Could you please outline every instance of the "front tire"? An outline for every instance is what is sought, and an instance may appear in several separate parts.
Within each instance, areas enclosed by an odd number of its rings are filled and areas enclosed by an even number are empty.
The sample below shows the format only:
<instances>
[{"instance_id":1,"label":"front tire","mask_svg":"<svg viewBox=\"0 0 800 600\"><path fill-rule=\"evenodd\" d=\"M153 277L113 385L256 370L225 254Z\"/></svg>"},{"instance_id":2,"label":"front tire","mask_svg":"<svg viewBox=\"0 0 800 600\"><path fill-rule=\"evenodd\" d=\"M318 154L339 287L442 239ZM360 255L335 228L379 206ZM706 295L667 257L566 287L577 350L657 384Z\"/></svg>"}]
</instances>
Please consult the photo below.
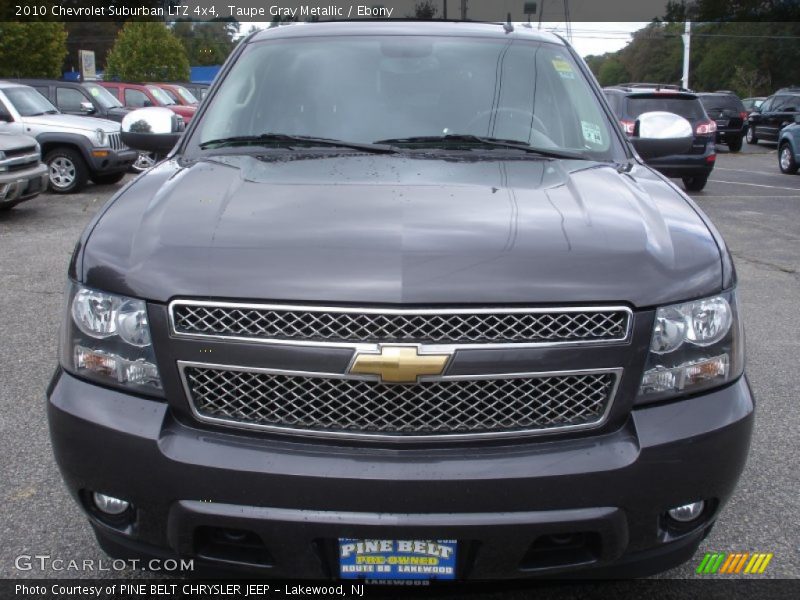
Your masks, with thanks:
<instances>
[{"instance_id":1,"label":"front tire","mask_svg":"<svg viewBox=\"0 0 800 600\"><path fill-rule=\"evenodd\" d=\"M749 126L746 133L746 140L748 144L752 144L753 145L758 143L758 140L755 134L753 126Z\"/></svg>"},{"instance_id":2,"label":"front tire","mask_svg":"<svg viewBox=\"0 0 800 600\"><path fill-rule=\"evenodd\" d=\"M116 184L124 178L126 172L119 172L110 174L96 175L92 176L92 180L95 184L104 185Z\"/></svg>"},{"instance_id":3,"label":"front tire","mask_svg":"<svg viewBox=\"0 0 800 600\"><path fill-rule=\"evenodd\" d=\"M68 148L58 148L45 155L44 162L48 165L49 184L50 190L55 193L62 194L76 193L85 187L88 180L88 169L84 160L78 151Z\"/></svg>"},{"instance_id":4,"label":"front tire","mask_svg":"<svg viewBox=\"0 0 800 600\"><path fill-rule=\"evenodd\" d=\"M787 142L783 142L780 146L778 151L779 167L782 173L787 174L794 174L798 171L798 166L795 160L793 151L790 144Z\"/></svg>"},{"instance_id":5,"label":"front tire","mask_svg":"<svg viewBox=\"0 0 800 600\"><path fill-rule=\"evenodd\" d=\"M729 139L727 144L728 148L731 153L737 153L741 151L742 147L742 137L737 137L735 138Z\"/></svg>"},{"instance_id":6,"label":"front tire","mask_svg":"<svg viewBox=\"0 0 800 600\"><path fill-rule=\"evenodd\" d=\"M708 178L707 174L703 176L699 176L683 177L682 180L686 191L697 192L703 190L706 185Z\"/></svg>"}]
</instances>

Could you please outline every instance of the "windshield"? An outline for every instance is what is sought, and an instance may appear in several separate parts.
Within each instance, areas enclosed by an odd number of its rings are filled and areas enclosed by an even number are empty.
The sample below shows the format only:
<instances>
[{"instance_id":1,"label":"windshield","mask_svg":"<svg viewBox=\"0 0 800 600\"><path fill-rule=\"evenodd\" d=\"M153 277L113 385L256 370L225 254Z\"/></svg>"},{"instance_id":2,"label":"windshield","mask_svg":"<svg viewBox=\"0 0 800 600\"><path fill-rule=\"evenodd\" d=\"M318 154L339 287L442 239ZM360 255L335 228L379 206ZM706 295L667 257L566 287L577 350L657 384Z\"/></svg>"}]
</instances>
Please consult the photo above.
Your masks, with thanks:
<instances>
[{"instance_id":1,"label":"windshield","mask_svg":"<svg viewBox=\"0 0 800 600\"><path fill-rule=\"evenodd\" d=\"M59 112L54 105L41 94L33 88L27 87L11 87L3 89L3 91L10 102L21 116L34 116L48 113L55 114Z\"/></svg>"},{"instance_id":2,"label":"windshield","mask_svg":"<svg viewBox=\"0 0 800 600\"><path fill-rule=\"evenodd\" d=\"M95 100L104 108L112 108L123 107L122 103L107 90L101 86L96 84L85 83L84 86Z\"/></svg>"},{"instance_id":3,"label":"windshield","mask_svg":"<svg viewBox=\"0 0 800 600\"><path fill-rule=\"evenodd\" d=\"M176 104L176 102L171 98L161 88L152 85L148 85L147 88L151 93L154 98L158 101L160 105L167 106Z\"/></svg>"},{"instance_id":4,"label":"windshield","mask_svg":"<svg viewBox=\"0 0 800 600\"><path fill-rule=\"evenodd\" d=\"M621 153L621 147L612 134L607 117L581 71L564 47L529 41L501 39L417 36L345 36L268 41L249 45L221 86L191 143L197 148L202 142L240 136L258 136L266 132L368 143L395 141L400 144L409 138L468 135L507 140L549 150L563 150L587 159L610 160ZM435 148L436 139L425 142Z\"/></svg>"},{"instance_id":5,"label":"windshield","mask_svg":"<svg viewBox=\"0 0 800 600\"><path fill-rule=\"evenodd\" d=\"M187 89L181 86L174 86L174 88L185 102L189 104L197 104L198 102L197 98Z\"/></svg>"}]
</instances>

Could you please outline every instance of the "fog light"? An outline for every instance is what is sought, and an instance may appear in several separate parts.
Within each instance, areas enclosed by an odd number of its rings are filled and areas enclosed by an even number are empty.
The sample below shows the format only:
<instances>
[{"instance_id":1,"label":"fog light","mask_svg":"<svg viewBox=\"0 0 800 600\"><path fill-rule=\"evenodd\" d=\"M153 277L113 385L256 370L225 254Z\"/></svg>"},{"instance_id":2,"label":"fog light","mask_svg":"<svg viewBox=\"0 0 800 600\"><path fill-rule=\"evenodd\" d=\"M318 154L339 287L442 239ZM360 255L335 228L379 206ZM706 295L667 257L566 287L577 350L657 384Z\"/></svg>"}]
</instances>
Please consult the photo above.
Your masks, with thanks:
<instances>
[{"instance_id":1,"label":"fog light","mask_svg":"<svg viewBox=\"0 0 800 600\"><path fill-rule=\"evenodd\" d=\"M688 523L698 518L701 514L705 506L705 501L699 501L675 507L668 511L668 516L677 521L683 523Z\"/></svg>"},{"instance_id":2,"label":"fog light","mask_svg":"<svg viewBox=\"0 0 800 600\"><path fill-rule=\"evenodd\" d=\"M129 508L130 504L129 502L118 498L97 492L94 492L92 497L95 505L100 511L108 515L119 515L125 512Z\"/></svg>"}]
</instances>

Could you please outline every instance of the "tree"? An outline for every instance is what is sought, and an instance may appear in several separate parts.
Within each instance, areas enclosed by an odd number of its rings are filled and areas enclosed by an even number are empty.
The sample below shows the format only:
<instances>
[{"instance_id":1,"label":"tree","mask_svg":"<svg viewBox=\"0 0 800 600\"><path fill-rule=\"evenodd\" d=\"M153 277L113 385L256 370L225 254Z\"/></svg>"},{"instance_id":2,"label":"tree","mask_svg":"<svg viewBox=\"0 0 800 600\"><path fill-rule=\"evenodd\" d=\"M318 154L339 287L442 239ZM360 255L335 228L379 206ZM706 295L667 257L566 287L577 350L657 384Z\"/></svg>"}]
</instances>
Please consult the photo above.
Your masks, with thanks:
<instances>
[{"instance_id":1,"label":"tree","mask_svg":"<svg viewBox=\"0 0 800 600\"><path fill-rule=\"evenodd\" d=\"M185 49L182 43L164 23L156 22L131 22L126 23L118 35L114 45L107 57L105 79L117 78L130 81L165 81L188 80L190 75L189 63Z\"/></svg>"},{"instance_id":2,"label":"tree","mask_svg":"<svg viewBox=\"0 0 800 600\"><path fill-rule=\"evenodd\" d=\"M80 63L78 51L83 50L95 51L95 63L98 70L104 69L107 56L113 45L122 23L107 21L73 21L65 23L68 36L66 44L68 53L64 65L64 70L79 69Z\"/></svg>"},{"instance_id":3,"label":"tree","mask_svg":"<svg viewBox=\"0 0 800 600\"><path fill-rule=\"evenodd\" d=\"M737 65L735 68L734 76L731 80L732 85L731 87L743 97L751 97L762 93L766 93L769 89L769 81L766 76L755 69L750 69Z\"/></svg>"},{"instance_id":4,"label":"tree","mask_svg":"<svg viewBox=\"0 0 800 600\"><path fill-rule=\"evenodd\" d=\"M432 0L422 0L415 3L414 18L422 20L430 20L435 18L438 13L438 7L434 6Z\"/></svg>"},{"instance_id":5,"label":"tree","mask_svg":"<svg viewBox=\"0 0 800 600\"><path fill-rule=\"evenodd\" d=\"M0 77L33 77L56 78L61 77L63 61L67 53L67 33L63 23L57 22L0 22Z\"/></svg>"},{"instance_id":6,"label":"tree","mask_svg":"<svg viewBox=\"0 0 800 600\"><path fill-rule=\"evenodd\" d=\"M205 66L222 64L235 46L234 38L239 30L239 24L236 20L224 21L218 21L196 22L180 21L175 23L173 31L183 44L191 65Z\"/></svg>"},{"instance_id":7,"label":"tree","mask_svg":"<svg viewBox=\"0 0 800 600\"><path fill-rule=\"evenodd\" d=\"M599 85L606 86L615 85L630 81L630 75L618 58L611 58L605 61L599 69L598 76Z\"/></svg>"}]
</instances>

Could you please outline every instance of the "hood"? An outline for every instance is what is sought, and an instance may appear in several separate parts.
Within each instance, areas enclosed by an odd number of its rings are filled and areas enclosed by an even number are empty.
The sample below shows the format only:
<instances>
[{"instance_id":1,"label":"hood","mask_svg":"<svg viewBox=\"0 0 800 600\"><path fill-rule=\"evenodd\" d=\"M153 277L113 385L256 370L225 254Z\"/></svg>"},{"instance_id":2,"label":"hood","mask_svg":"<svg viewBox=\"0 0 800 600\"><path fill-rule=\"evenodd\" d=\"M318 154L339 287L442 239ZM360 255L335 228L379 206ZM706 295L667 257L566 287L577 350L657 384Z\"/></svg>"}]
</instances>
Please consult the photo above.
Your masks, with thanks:
<instances>
[{"instance_id":1,"label":"hood","mask_svg":"<svg viewBox=\"0 0 800 600\"><path fill-rule=\"evenodd\" d=\"M23 148L28 148L36 145L36 140L30 136L0 133L0 151L11 151Z\"/></svg>"},{"instance_id":2,"label":"hood","mask_svg":"<svg viewBox=\"0 0 800 600\"><path fill-rule=\"evenodd\" d=\"M127 107L110 107L107 111L106 119L111 120L117 123L121 123L122 118L134 109Z\"/></svg>"},{"instance_id":3,"label":"hood","mask_svg":"<svg viewBox=\"0 0 800 600\"><path fill-rule=\"evenodd\" d=\"M188 121L193 117L196 112L197 108L196 106L182 105L174 104L176 105L170 105L167 107L177 114L181 115L183 117Z\"/></svg>"},{"instance_id":4,"label":"hood","mask_svg":"<svg viewBox=\"0 0 800 600\"><path fill-rule=\"evenodd\" d=\"M676 189L646 167L638 165L627 175L610 166L586 161L521 160L445 160L388 155L286 156L274 159L229 155L184 165L169 160L136 180L105 211L86 242L77 273L88 286L162 302L177 296L259 300L376 304L468 304L620 302L642 307L678 301L720 291L722 280L720 251L703 220Z\"/></svg>"},{"instance_id":5,"label":"hood","mask_svg":"<svg viewBox=\"0 0 800 600\"><path fill-rule=\"evenodd\" d=\"M47 114L49 115L27 116L22 118L23 122L28 125L35 125L67 128L95 132L98 128L108 133L116 133L120 131L120 124L110 120L93 117L75 115L59 114Z\"/></svg>"}]
</instances>

